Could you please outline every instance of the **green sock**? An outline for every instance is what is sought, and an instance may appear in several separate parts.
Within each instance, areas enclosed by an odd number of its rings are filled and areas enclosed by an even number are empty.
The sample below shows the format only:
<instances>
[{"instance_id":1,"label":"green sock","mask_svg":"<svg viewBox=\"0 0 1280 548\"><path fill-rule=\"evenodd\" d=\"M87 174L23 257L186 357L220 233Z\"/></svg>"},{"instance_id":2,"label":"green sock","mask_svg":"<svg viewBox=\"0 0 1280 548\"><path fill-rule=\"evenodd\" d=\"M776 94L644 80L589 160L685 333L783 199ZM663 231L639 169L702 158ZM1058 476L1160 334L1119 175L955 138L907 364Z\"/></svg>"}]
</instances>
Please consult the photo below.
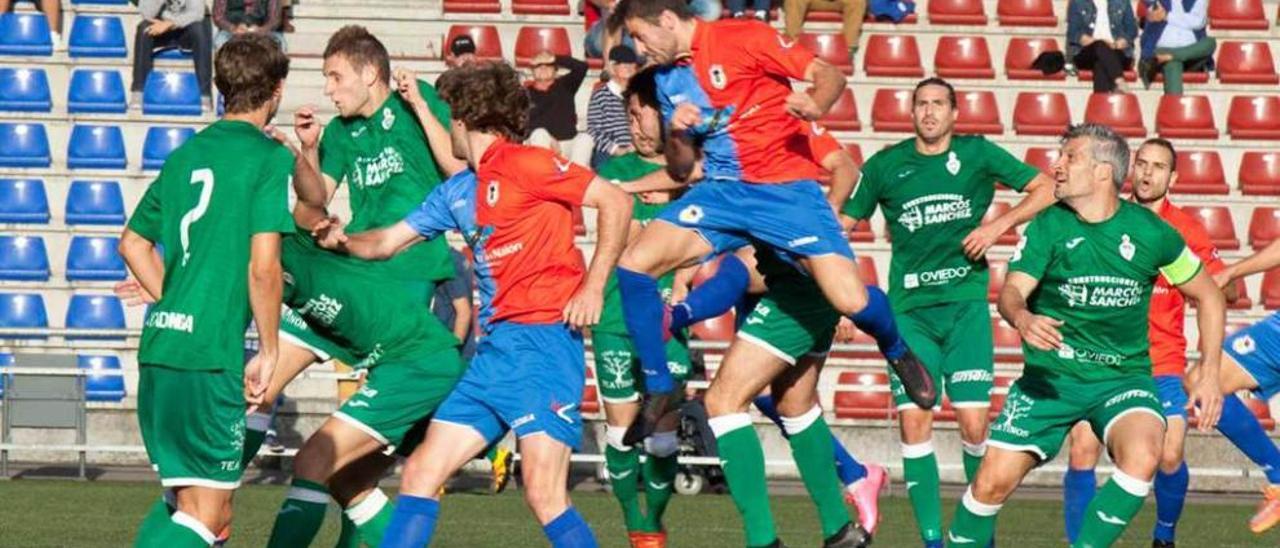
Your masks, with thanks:
<instances>
[{"instance_id":1,"label":"green sock","mask_svg":"<svg viewBox=\"0 0 1280 548\"><path fill-rule=\"evenodd\" d=\"M360 548L362 545L360 534L357 527L344 512L341 518L341 529L339 538L334 548Z\"/></svg>"},{"instance_id":2,"label":"green sock","mask_svg":"<svg viewBox=\"0 0 1280 548\"><path fill-rule=\"evenodd\" d=\"M265 413L256 412L246 417L246 425L242 455L241 470L246 470L249 464L253 461L265 440L266 432L269 427L270 421L270 415Z\"/></svg>"},{"instance_id":3,"label":"green sock","mask_svg":"<svg viewBox=\"0 0 1280 548\"><path fill-rule=\"evenodd\" d=\"M720 463L733 500L743 520L746 546L767 546L777 540L776 528L771 513L765 473L763 449L748 414L740 413L711 418L709 422L717 440Z\"/></svg>"},{"instance_id":4,"label":"green sock","mask_svg":"<svg viewBox=\"0 0 1280 548\"><path fill-rule=\"evenodd\" d=\"M674 491L673 483L678 470L677 454L672 454L664 457L649 455L643 465L643 475L645 482L646 504L645 523L644 532L659 532L663 530L662 523L662 518Z\"/></svg>"},{"instance_id":5,"label":"green sock","mask_svg":"<svg viewBox=\"0 0 1280 548\"><path fill-rule=\"evenodd\" d=\"M324 485L303 479L295 478L289 491L277 515L268 544L272 548L282 548L302 546L309 546L323 524L328 504L329 497L327 489Z\"/></svg>"},{"instance_id":6,"label":"green sock","mask_svg":"<svg viewBox=\"0 0 1280 548\"><path fill-rule=\"evenodd\" d=\"M390 523L394 512L394 506L388 499L384 492L379 489L375 489L361 501L344 510L344 524L349 520L359 530L359 539L369 546L374 547L381 545L385 531Z\"/></svg>"},{"instance_id":7,"label":"green sock","mask_svg":"<svg viewBox=\"0 0 1280 548\"><path fill-rule=\"evenodd\" d=\"M624 519L624 524L627 531L640 531L645 530L645 517L640 506L638 491L640 468L638 451L633 448L623 452L611 445L606 445L605 458L606 470L608 474L613 494L620 504Z\"/></svg>"},{"instance_id":8,"label":"green sock","mask_svg":"<svg viewBox=\"0 0 1280 548\"><path fill-rule=\"evenodd\" d=\"M919 531L924 541L936 541L942 539L940 483L937 460L931 441L914 445L903 445L904 478Z\"/></svg>"},{"instance_id":9,"label":"green sock","mask_svg":"<svg viewBox=\"0 0 1280 548\"><path fill-rule=\"evenodd\" d=\"M1109 481L1100 488L1086 510L1081 530L1076 542L1072 546L1078 548L1109 547L1122 535L1128 525L1141 509L1145 499L1151 488L1151 483L1140 480L1116 470Z\"/></svg>"},{"instance_id":10,"label":"green sock","mask_svg":"<svg viewBox=\"0 0 1280 548\"><path fill-rule=\"evenodd\" d=\"M498 442L496 442L489 446L486 452L485 457L489 462L494 462L497 458L497 453L500 447Z\"/></svg>"},{"instance_id":11,"label":"green sock","mask_svg":"<svg viewBox=\"0 0 1280 548\"><path fill-rule=\"evenodd\" d=\"M962 441L963 449L963 461L966 483L971 484L975 479L983 457L986 451L986 443L972 444Z\"/></svg>"},{"instance_id":12,"label":"green sock","mask_svg":"<svg viewBox=\"0 0 1280 548\"><path fill-rule=\"evenodd\" d=\"M156 531L166 528L171 521L171 516L174 510L168 503L165 497L161 497L152 505L140 526L135 537L141 540Z\"/></svg>"},{"instance_id":13,"label":"green sock","mask_svg":"<svg viewBox=\"0 0 1280 548\"><path fill-rule=\"evenodd\" d=\"M216 537L207 527L191 516L180 512L175 512L167 523L146 532L135 540L135 548L206 548L212 545Z\"/></svg>"},{"instance_id":14,"label":"green sock","mask_svg":"<svg viewBox=\"0 0 1280 548\"><path fill-rule=\"evenodd\" d=\"M962 545L966 546L985 547L993 540L996 521L996 516L1002 505L995 505L982 503L973 498L971 491L966 491L957 507L947 538L950 545L955 546Z\"/></svg>"},{"instance_id":15,"label":"green sock","mask_svg":"<svg viewBox=\"0 0 1280 548\"><path fill-rule=\"evenodd\" d=\"M787 434L793 457L806 489L817 508L824 538L832 536L851 521L843 499L843 487L836 473L835 462L832 457L834 450L831 431L822 416L822 407L814 406L810 411L798 417L781 417L783 428Z\"/></svg>"}]
</instances>

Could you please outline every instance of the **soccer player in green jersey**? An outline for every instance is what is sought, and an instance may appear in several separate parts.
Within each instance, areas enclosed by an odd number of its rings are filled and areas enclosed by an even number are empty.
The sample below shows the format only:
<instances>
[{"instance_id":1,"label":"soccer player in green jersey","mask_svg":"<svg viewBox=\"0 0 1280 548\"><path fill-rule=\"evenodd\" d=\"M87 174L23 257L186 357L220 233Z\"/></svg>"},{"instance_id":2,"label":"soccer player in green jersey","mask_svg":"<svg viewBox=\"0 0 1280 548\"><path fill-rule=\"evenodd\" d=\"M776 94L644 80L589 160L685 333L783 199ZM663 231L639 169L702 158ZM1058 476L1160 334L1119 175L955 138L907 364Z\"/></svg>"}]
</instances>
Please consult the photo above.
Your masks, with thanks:
<instances>
[{"instance_id":1,"label":"soccer player in green jersey","mask_svg":"<svg viewBox=\"0 0 1280 548\"><path fill-rule=\"evenodd\" d=\"M1053 164L1054 194L1061 203L1039 214L1029 225L1013 257L999 300L1000 315L1021 333L1025 362L1024 375L1012 386L1003 409L992 428L987 454L957 509L948 537L948 546L985 546L992 540L996 514L1027 473L1054 457L1074 423L1086 420L1113 457L1117 469L1089 505L1076 547L1106 547L1116 541L1142 506L1160 459L1166 421L1151 372L1147 321L1150 297L1158 275L1196 302L1204 374L1190 389L1189 400L1201 408L1201 430L1213 429L1223 403L1218 381L1225 316L1225 298L1176 230L1143 206L1118 199L1130 163L1129 150L1123 138L1104 125L1084 124L1070 128L1064 137L1061 155Z\"/></svg>"},{"instance_id":2,"label":"soccer player in green jersey","mask_svg":"<svg viewBox=\"0 0 1280 548\"><path fill-rule=\"evenodd\" d=\"M962 442L965 479L971 482L985 451L989 422L989 394L994 381L992 332L987 301L988 269L985 253L1001 234L1026 221L1053 202L1051 180L984 137L953 134L958 111L953 87L943 79L931 78L918 83L913 94L913 114L916 136L875 153L863 166L860 184L852 199L844 205L843 214L854 219L868 219L878 206L885 216L893 246L889 277L889 299L904 338L930 371L937 386L944 388L956 412ZM938 464L932 441L934 410L918 407L907 398L899 378L890 370L890 380L899 415L905 483L924 546L941 546L943 533ZM1001 217L983 225L982 218L992 201L997 181L1028 195Z\"/></svg>"},{"instance_id":3,"label":"soccer player in green jersey","mask_svg":"<svg viewBox=\"0 0 1280 548\"><path fill-rule=\"evenodd\" d=\"M137 206L121 238L120 252L139 283L158 300L147 316L139 351L138 417L144 444L164 486L174 491L176 509L166 521L165 511L148 515L134 541L139 546L187 547L208 546L230 521L232 493L240 483L246 399L251 406L260 404L278 357L277 334L282 295L281 234L294 232L287 205L287 187L294 163L289 151L261 131L278 109L290 63L275 43L262 35L241 35L228 42L215 56L216 84L226 103L226 116L198 133L172 154ZM251 318L257 323L261 351L246 365L243 360L245 332ZM167 251L162 263L155 244L163 244Z\"/></svg>"}]
</instances>

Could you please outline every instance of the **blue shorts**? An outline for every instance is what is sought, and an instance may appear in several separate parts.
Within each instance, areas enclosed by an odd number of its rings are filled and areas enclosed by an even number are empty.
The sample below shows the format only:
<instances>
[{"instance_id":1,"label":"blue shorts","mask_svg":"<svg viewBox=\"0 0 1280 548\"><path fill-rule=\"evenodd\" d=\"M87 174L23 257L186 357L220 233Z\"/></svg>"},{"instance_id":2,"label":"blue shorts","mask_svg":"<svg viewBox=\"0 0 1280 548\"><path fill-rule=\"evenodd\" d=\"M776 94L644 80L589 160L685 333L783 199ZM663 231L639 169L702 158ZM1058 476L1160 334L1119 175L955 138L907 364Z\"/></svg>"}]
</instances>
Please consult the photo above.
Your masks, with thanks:
<instances>
[{"instance_id":1,"label":"blue shorts","mask_svg":"<svg viewBox=\"0 0 1280 548\"><path fill-rule=\"evenodd\" d=\"M584 349L581 335L563 324L522 324L505 322L498 324L479 341L475 356L453 391L439 406L432 420L472 427L488 442L496 441L510 427L519 438L542 433L576 450L580 447L582 436L581 404L585 379Z\"/></svg>"},{"instance_id":2,"label":"blue shorts","mask_svg":"<svg viewBox=\"0 0 1280 548\"><path fill-rule=\"evenodd\" d=\"M1236 331L1226 338L1223 350L1255 380L1259 386L1252 392L1265 401L1280 393L1280 316L1273 314L1247 328Z\"/></svg>"},{"instance_id":3,"label":"blue shorts","mask_svg":"<svg viewBox=\"0 0 1280 548\"><path fill-rule=\"evenodd\" d=\"M1179 417L1185 421L1187 417L1186 407L1189 401L1188 395L1183 386L1182 377L1174 375L1160 375L1154 377L1158 397L1160 401L1166 418Z\"/></svg>"},{"instance_id":4,"label":"blue shorts","mask_svg":"<svg viewBox=\"0 0 1280 548\"><path fill-rule=\"evenodd\" d=\"M760 241L780 251L784 255L806 257L836 254L853 260L853 253L840 225L819 184L812 180L775 184L753 184L740 181L708 180L694 185L682 197L665 208L659 215L659 219L680 227L697 231L715 250L707 258Z\"/></svg>"}]
</instances>

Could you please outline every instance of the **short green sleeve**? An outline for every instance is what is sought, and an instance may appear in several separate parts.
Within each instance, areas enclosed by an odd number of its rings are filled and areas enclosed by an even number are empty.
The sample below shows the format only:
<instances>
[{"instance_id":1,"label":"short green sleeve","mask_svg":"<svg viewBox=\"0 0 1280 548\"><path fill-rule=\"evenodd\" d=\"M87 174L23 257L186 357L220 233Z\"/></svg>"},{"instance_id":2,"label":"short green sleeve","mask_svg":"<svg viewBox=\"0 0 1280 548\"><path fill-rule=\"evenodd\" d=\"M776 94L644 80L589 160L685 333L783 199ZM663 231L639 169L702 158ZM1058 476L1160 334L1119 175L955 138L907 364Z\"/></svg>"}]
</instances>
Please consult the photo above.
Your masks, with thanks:
<instances>
[{"instance_id":1,"label":"short green sleeve","mask_svg":"<svg viewBox=\"0 0 1280 548\"><path fill-rule=\"evenodd\" d=\"M148 187L128 222L128 228L148 240L154 242L160 241L162 234L162 224L161 183L162 174Z\"/></svg>"},{"instance_id":2,"label":"short green sleeve","mask_svg":"<svg viewBox=\"0 0 1280 548\"><path fill-rule=\"evenodd\" d=\"M430 111L447 131L451 122L451 111L449 106L439 95L435 87L425 81L419 80L419 90Z\"/></svg>"},{"instance_id":3,"label":"short green sleeve","mask_svg":"<svg viewBox=\"0 0 1280 548\"><path fill-rule=\"evenodd\" d=\"M878 163L873 155L862 168L858 184L853 195L845 202L841 212L845 215L856 220L868 219L873 214L877 206L879 199Z\"/></svg>"},{"instance_id":4,"label":"short green sleeve","mask_svg":"<svg viewBox=\"0 0 1280 548\"><path fill-rule=\"evenodd\" d=\"M1203 266L1199 257L1185 242L1179 233L1170 226L1161 226L1158 253L1159 271L1171 285L1177 286L1186 283L1196 276Z\"/></svg>"},{"instance_id":5,"label":"short green sleeve","mask_svg":"<svg viewBox=\"0 0 1280 548\"><path fill-rule=\"evenodd\" d=\"M341 185L345 176L346 170L352 163L350 156L350 146L348 138L344 133L347 129L335 118L324 129L319 145L320 166L322 174L328 176Z\"/></svg>"},{"instance_id":6,"label":"short green sleeve","mask_svg":"<svg viewBox=\"0 0 1280 548\"><path fill-rule=\"evenodd\" d=\"M1015 157L1002 147L984 138L980 138L980 155L984 160L986 168L994 179L1015 190L1022 191L1039 172L1038 169L1023 162Z\"/></svg>"},{"instance_id":7,"label":"short green sleeve","mask_svg":"<svg viewBox=\"0 0 1280 548\"><path fill-rule=\"evenodd\" d=\"M1040 214L1029 223L1014 251L1008 266L1010 272L1016 271L1025 273L1038 280L1042 278L1048 265L1053 231L1045 211Z\"/></svg>"},{"instance_id":8,"label":"short green sleeve","mask_svg":"<svg viewBox=\"0 0 1280 548\"><path fill-rule=\"evenodd\" d=\"M294 164L294 158L288 150L282 146L271 153L255 187L250 224L252 234L275 232L282 233L293 233L295 225L288 206L288 188L291 182Z\"/></svg>"}]
</instances>

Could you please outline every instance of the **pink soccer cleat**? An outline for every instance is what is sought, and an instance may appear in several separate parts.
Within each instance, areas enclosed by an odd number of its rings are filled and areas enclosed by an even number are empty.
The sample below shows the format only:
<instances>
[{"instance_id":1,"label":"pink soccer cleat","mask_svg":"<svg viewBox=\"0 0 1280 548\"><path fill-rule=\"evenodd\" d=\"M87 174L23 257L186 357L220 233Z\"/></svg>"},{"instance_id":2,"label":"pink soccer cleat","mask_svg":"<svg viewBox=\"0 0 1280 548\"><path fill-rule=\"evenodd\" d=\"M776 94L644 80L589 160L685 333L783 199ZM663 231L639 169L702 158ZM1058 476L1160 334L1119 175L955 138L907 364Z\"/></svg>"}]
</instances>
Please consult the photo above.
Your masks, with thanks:
<instances>
[{"instance_id":1,"label":"pink soccer cleat","mask_svg":"<svg viewBox=\"0 0 1280 548\"><path fill-rule=\"evenodd\" d=\"M878 525L880 515L878 501L880 495L888 486L888 472L883 466L871 464L866 466L867 476L847 486L844 495L846 503L852 505L857 509L859 523L869 534L874 534Z\"/></svg>"},{"instance_id":2,"label":"pink soccer cleat","mask_svg":"<svg viewBox=\"0 0 1280 548\"><path fill-rule=\"evenodd\" d=\"M1260 503L1256 512L1249 522L1249 526L1252 532L1260 534L1266 531L1280 522L1280 485L1269 485L1263 489L1264 500Z\"/></svg>"}]
</instances>

